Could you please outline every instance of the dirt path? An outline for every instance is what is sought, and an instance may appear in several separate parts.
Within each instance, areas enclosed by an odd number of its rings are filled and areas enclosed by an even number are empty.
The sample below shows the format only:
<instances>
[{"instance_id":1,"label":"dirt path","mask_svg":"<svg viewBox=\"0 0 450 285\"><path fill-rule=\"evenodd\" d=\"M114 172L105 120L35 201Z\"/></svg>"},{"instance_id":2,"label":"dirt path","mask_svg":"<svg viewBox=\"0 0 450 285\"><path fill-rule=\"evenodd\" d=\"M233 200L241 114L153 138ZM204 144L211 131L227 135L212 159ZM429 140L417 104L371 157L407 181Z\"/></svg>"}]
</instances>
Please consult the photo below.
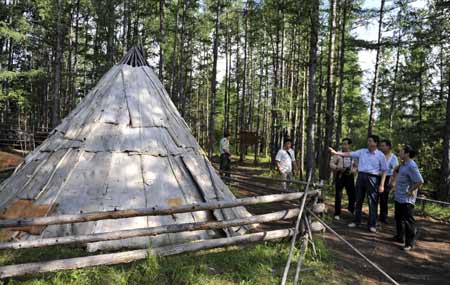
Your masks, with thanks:
<instances>
[{"instance_id":1,"label":"dirt path","mask_svg":"<svg viewBox=\"0 0 450 285\"><path fill-rule=\"evenodd\" d=\"M450 223L435 220L425 217L416 216L419 230L417 243L414 251L406 252L402 250L402 245L391 240L395 232L394 220L390 216L388 225L379 226L377 234L369 233L364 225L355 229L348 229L347 225L351 220L350 213L344 212L340 221L333 221L329 223L331 227L378 265L401 284L450 284ZM387 279L356 254L346 245L329 232L325 232L323 236L334 256L337 268L342 267L356 273L359 278L361 284L390 284ZM248 209L255 214L283 208L281 204L274 204L272 208L268 205ZM234 171L240 171L257 176L260 171L247 164L243 166L235 166ZM328 212L332 213L332 201L327 201ZM238 191L243 195L252 195L246 191ZM280 224L272 224L268 227L280 227ZM275 186L273 183L268 186ZM392 216L392 209L389 214ZM287 226L285 221L283 226Z\"/></svg>"},{"instance_id":2,"label":"dirt path","mask_svg":"<svg viewBox=\"0 0 450 285\"><path fill-rule=\"evenodd\" d=\"M419 228L419 237L415 249L409 252L402 251L402 244L390 241L395 232L394 222L392 218L388 219L389 225L383 225L376 234L369 233L364 225L356 229L347 228L347 224L351 219L348 213L342 220L330 222L330 226L389 274L400 284L449 284L450 280L450 224L422 217L416 217ZM387 280L361 259L352 253L347 246L330 233L325 233L325 238L336 258L336 263L353 270L360 275L363 284L390 284Z\"/></svg>"}]
</instances>

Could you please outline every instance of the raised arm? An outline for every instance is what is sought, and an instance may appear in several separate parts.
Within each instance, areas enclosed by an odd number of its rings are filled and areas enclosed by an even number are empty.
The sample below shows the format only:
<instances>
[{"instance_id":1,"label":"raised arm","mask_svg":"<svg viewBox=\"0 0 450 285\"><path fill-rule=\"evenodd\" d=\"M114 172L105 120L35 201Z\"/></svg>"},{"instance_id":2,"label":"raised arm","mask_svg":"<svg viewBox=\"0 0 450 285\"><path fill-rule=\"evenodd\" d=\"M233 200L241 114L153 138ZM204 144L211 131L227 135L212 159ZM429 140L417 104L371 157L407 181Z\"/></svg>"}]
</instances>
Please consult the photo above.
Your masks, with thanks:
<instances>
[{"instance_id":1,"label":"raised arm","mask_svg":"<svg viewBox=\"0 0 450 285\"><path fill-rule=\"evenodd\" d=\"M351 155L351 153L349 152L342 152L334 150L332 147L329 147L329 150L332 155L336 155L344 157L350 157Z\"/></svg>"}]
</instances>

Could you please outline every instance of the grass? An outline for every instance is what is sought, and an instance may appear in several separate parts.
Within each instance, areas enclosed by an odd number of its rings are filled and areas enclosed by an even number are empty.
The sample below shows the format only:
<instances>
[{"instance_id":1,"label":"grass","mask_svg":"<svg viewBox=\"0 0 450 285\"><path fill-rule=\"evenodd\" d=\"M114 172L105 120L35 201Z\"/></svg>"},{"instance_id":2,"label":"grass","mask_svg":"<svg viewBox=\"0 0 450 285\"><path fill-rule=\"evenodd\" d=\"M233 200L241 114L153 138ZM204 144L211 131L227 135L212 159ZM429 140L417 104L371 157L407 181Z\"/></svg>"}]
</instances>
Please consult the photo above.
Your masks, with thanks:
<instances>
[{"instance_id":1,"label":"grass","mask_svg":"<svg viewBox=\"0 0 450 285\"><path fill-rule=\"evenodd\" d=\"M418 213L423 215L424 214L433 218L450 222L450 207L428 202L425 205L425 207L424 212L420 201L416 201L416 208Z\"/></svg>"},{"instance_id":2,"label":"grass","mask_svg":"<svg viewBox=\"0 0 450 285\"><path fill-rule=\"evenodd\" d=\"M203 253L197 253L166 257L160 257L150 256L145 260L117 266L102 266L90 268L34 275L35 276L9 279L0 284L41 285L45 284L110 285L134 284L138 285L151 284L178 284L182 285L199 284L207 285L224 284L260 285L269 284L278 284L287 258L289 247L289 241L278 243L267 243L241 248L234 247L229 250L220 249L211 251L207 254ZM353 284L357 277L352 273L336 266L322 239L316 239L315 245L319 254L315 257L308 250L302 269L301 277L304 284ZM0 252L0 265L30 261L45 260L66 257L73 257L83 255L83 249L63 248L40 249L17 251L6 251ZM292 276L296 265L295 261L299 254L299 250L295 250L291 272Z\"/></svg>"}]
</instances>

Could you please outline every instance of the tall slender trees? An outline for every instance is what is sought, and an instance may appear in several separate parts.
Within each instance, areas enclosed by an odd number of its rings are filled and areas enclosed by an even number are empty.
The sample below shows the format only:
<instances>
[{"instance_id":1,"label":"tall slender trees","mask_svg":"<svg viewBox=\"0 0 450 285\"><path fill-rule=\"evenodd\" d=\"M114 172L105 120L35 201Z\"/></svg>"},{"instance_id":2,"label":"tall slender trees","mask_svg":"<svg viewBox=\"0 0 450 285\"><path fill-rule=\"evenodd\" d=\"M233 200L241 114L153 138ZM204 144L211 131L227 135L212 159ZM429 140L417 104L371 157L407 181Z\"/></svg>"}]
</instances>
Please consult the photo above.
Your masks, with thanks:
<instances>
[{"instance_id":1,"label":"tall slender trees","mask_svg":"<svg viewBox=\"0 0 450 285\"><path fill-rule=\"evenodd\" d=\"M323 179L327 179L329 175L329 171L328 162L330 155L328 149L328 147L332 144L333 132L335 125L335 98L334 81L335 47L336 13L336 9L337 5L336 0L330 0L329 27L329 34L328 57L326 89L326 96L327 100L326 105L325 122L326 120L325 137L325 142L322 153L322 162L320 168L320 177Z\"/></svg>"},{"instance_id":2,"label":"tall slender trees","mask_svg":"<svg viewBox=\"0 0 450 285\"><path fill-rule=\"evenodd\" d=\"M368 135L372 134L375 120L376 110L376 103L378 91L379 79L379 74L381 55L382 49L381 42L382 38L383 18L384 12L385 0L381 0L380 8L379 12L378 35L377 39L376 54L375 64L374 75L373 81L371 89L370 108L369 116L368 129Z\"/></svg>"}]
</instances>

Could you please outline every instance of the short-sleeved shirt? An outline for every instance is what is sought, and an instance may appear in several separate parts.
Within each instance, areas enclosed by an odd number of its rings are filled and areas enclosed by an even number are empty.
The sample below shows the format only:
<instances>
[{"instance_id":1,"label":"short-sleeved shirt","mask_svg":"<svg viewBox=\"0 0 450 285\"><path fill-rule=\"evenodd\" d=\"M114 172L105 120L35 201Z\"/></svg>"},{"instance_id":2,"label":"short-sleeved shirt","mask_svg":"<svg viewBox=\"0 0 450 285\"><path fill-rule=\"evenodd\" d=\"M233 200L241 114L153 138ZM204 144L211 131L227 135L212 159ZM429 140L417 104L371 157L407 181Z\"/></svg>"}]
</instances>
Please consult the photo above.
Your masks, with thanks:
<instances>
[{"instance_id":1,"label":"short-sleeved shirt","mask_svg":"<svg viewBox=\"0 0 450 285\"><path fill-rule=\"evenodd\" d=\"M394 171L395 167L397 167L399 163L398 160L397 156L395 154L391 154L390 160L386 159L387 166L387 170L386 175L388 176L392 176Z\"/></svg>"},{"instance_id":2,"label":"short-sleeved shirt","mask_svg":"<svg viewBox=\"0 0 450 285\"><path fill-rule=\"evenodd\" d=\"M275 160L279 162L280 164L280 171L283 173L287 173L292 172L292 164L295 160L295 154L293 150L293 149L286 150L284 149L280 149L277 154L275 158Z\"/></svg>"},{"instance_id":3,"label":"short-sleeved shirt","mask_svg":"<svg viewBox=\"0 0 450 285\"><path fill-rule=\"evenodd\" d=\"M411 159L400 165L396 183L396 188L394 196L394 200L400 203L407 203L414 204L416 200L416 196L409 196L408 193L410 189L414 184L418 183L422 183L424 182L423 178L415 161L411 160Z\"/></svg>"},{"instance_id":4,"label":"short-sleeved shirt","mask_svg":"<svg viewBox=\"0 0 450 285\"><path fill-rule=\"evenodd\" d=\"M350 152L351 157L358 159L358 172L362 172L374 175L379 175L383 172L387 171L387 165L385 157L383 153L377 149L373 152L371 152L367 149L361 149L359 150Z\"/></svg>"},{"instance_id":5,"label":"short-sleeved shirt","mask_svg":"<svg viewBox=\"0 0 450 285\"><path fill-rule=\"evenodd\" d=\"M220 140L220 154L227 153L229 153L229 140L225 137Z\"/></svg>"}]
</instances>

